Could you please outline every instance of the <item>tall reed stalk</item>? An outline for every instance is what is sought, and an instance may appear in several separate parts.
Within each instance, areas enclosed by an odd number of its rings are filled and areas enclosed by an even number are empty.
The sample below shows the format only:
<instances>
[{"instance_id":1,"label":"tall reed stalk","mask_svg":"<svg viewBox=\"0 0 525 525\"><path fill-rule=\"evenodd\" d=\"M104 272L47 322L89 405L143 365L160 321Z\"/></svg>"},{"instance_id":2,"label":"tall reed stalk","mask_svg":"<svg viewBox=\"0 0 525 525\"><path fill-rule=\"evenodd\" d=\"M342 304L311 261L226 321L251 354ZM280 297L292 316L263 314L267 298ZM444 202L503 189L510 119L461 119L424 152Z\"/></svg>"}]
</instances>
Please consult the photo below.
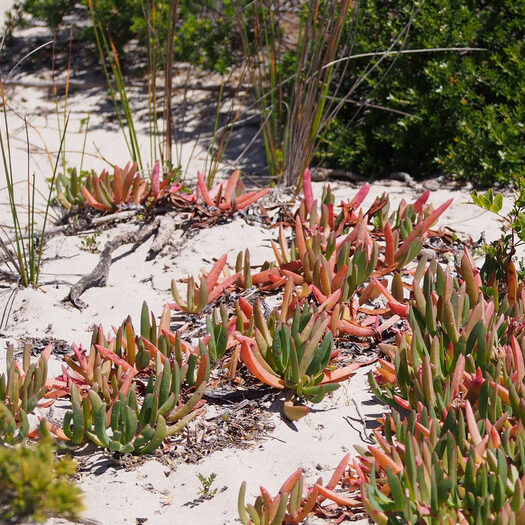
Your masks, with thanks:
<instances>
[{"instance_id":1,"label":"tall reed stalk","mask_svg":"<svg viewBox=\"0 0 525 525\"><path fill-rule=\"evenodd\" d=\"M55 110L57 122L58 135L61 136L63 127L68 117L68 105L71 71L72 45L72 28L70 28L68 51L68 59L66 77L64 99L64 104L62 110L60 108L58 89L56 82L56 71L55 67L56 53L56 34L54 35L52 47L52 69L53 89L53 93L55 104ZM61 155L62 173L65 178L67 174L67 167L65 151L66 149L66 145L64 141L64 148Z\"/></svg>"},{"instance_id":2,"label":"tall reed stalk","mask_svg":"<svg viewBox=\"0 0 525 525\"><path fill-rule=\"evenodd\" d=\"M335 61L343 47L342 38L345 22L352 6L352 0L308 0L300 3L299 9L294 12L287 7L289 3L278 0L254 0L250 14L253 18L254 36L248 34L247 10L237 9L237 20L241 31L244 54L249 64L251 79L260 115L268 165L271 179L289 186L298 184L304 170L310 163L319 144L324 130L333 119L332 99L329 95L332 80L340 63ZM298 25L297 37L291 41L284 28L290 28L294 22ZM290 75L285 70L284 59L286 52L294 65Z\"/></svg>"},{"instance_id":3,"label":"tall reed stalk","mask_svg":"<svg viewBox=\"0 0 525 525\"><path fill-rule=\"evenodd\" d=\"M182 149L183 145L183 129L191 117L187 118L188 109L191 105L188 95L193 69L188 69L182 86L183 96L175 111L173 106L174 90L174 45L180 4L180 0L145 0L143 4L146 29L148 124L151 167L159 159L169 175L178 170L183 174L189 169L189 163L183 167ZM119 58L111 37L103 28L97 17L96 0L88 0L95 36L107 83L118 121L132 159L137 161L140 169L144 171L136 129L127 94ZM239 111L233 111L233 101L230 106L227 125L223 126L218 130L219 117L222 103L223 87L221 87L219 97L211 148L212 155L207 176L207 183L212 184L220 160L223 156L234 125L239 116ZM233 100L237 98L244 76L243 72ZM192 159L198 139L189 157ZM157 118L161 113L162 119Z\"/></svg>"},{"instance_id":4,"label":"tall reed stalk","mask_svg":"<svg viewBox=\"0 0 525 525\"><path fill-rule=\"evenodd\" d=\"M165 103L164 118L166 134L166 160L171 163L172 161L172 129L173 123L172 100L173 67L174 55L173 47L174 43L175 25L177 18L178 0L169 0L168 29L168 34L166 46L165 82Z\"/></svg>"},{"instance_id":5,"label":"tall reed stalk","mask_svg":"<svg viewBox=\"0 0 525 525\"><path fill-rule=\"evenodd\" d=\"M101 59L108 87L115 109L116 116L132 160L137 162L141 171L144 169L141 156L140 146L137 135L132 112L128 97L123 74L117 50L112 41L110 35L107 35L101 23L97 20L95 10L96 4L95 0L88 0L89 7L97 46Z\"/></svg>"},{"instance_id":6,"label":"tall reed stalk","mask_svg":"<svg viewBox=\"0 0 525 525\"><path fill-rule=\"evenodd\" d=\"M7 103L3 82L0 75L0 94L2 102L3 126L0 126L0 149L6 182L14 236L14 241L0 241L0 247L19 275L21 284L25 287L32 285L37 286L40 273L45 234L58 167L61 159L69 118L66 118L60 138L60 143L49 185L40 233L35 229L37 209L35 203L35 198L37 191L35 183L35 175L30 173L28 125L25 121L26 139L28 150L27 189L27 224L23 227L19 215L20 205L16 203L14 190L15 182L13 172L11 144L7 111ZM14 249L13 253L8 243L12 245Z\"/></svg>"}]
</instances>

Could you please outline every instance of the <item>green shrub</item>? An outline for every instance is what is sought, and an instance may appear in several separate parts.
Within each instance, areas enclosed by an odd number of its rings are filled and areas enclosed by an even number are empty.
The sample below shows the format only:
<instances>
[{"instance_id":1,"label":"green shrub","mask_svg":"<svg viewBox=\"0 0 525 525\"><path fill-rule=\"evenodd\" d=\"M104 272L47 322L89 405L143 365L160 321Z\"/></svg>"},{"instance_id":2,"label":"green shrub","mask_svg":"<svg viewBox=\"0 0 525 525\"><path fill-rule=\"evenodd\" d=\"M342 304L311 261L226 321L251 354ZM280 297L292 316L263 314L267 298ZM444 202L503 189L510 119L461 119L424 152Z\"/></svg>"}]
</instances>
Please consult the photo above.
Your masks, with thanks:
<instances>
[{"instance_id":1,"label":"green shrub","mask_svg":"<svg viewBox=\"0 0 525 525\"><path fill-rule=\"evenodd\" d=\"M191 63L212 70L223 72L236 60L239 38L235 30L235 2L231 0L207 0L199 2L179 0L177 10L176 38L174 48L175 60ZM146 2L142 0L91 0L96 17L109 34L119 51L133 38L137 37L140 43L145 43L147 36ZM85 10L85 19L90 19L87 9L89 0L23 0L22 9L34 17L44 21L52 30L63 24L65 16L80 8ZM169 0L149 2L151 18L152 38L157 39L162 43L166 42L168 20ZM90 20L83 32L83 37L93 43L95 38ZM247 0L237 2L242 6L248 3Z\"/></svg>"},{"instance_id":2,"label":"green shrub","mask_svg":"<svg viewBox=\"0 0 525 525\"><path fill-rule=\"evenodd\" d=\"M507 181L524 174L525 76L523 14L525 10L525 0L509 0L456 3L449 0L432 2L374 0L360 3L359 24L353 54L388 50L395 38L401 36L394 49L427 49L441 47L475 47L487 50L469 52L445 51L391 56L382 62L353 95L351 99L361 105L347 104L327 137L323 155L328 162L338 167L345 167L369 176L381 175L400 170L419 176L439 171L482 182ZM352 60L344 82L350 87L370 64L370 58ZM401 33L420 3L420 9L414 16L407 38Z\"/></svg>"},{"instance_id":3,"label":"green shrub","mask_svg":"<svg viewBox=\"0 0 525 525\"><path fill-rule=\"evenodd\" d=\"M71 11L74 6L75 2L74 0L25 0L22 5L23 10L33 15L34 17L45 21L50 28L55 29L63 22L63 19L66 14Z\"/></svg>"},{"instance_id":4,"label":"green shrub","mask_svg":"<svg viewBox=\"0 0 525 525\"><path fill-rule=\"evenodd\" d=\"M235 23L235 4L238 3L242 6L248 3L247 0L208 0L197 2L184 0L179 2L177 13L178 21L176 25L174 48L175 60L186 62L211 70L223 72L239 58L240 42ZM168 2L159 2L159 15L161 22L158 36L161 42L166 42L167 30ZM133 17L133 30L139 37L141 41L146 41L146 20L142 11Z\"/></svg>"},{"instance_id":5,"label":"green shrub","mask_svg":"<svg viewBox=\"0 0 525 525\"><path fill-rule=\"evenodd\" d=\"M14 447L0 446L0 523L21 523L30 520L43 523L48 518L54 516L75 519L83 508L81 500L81 491L68 479L76 470L75 463L70 459L64 458L56 461L53 447L50 441L42 441L34 446L18 446Z\"/></svg>"}]
</instances>

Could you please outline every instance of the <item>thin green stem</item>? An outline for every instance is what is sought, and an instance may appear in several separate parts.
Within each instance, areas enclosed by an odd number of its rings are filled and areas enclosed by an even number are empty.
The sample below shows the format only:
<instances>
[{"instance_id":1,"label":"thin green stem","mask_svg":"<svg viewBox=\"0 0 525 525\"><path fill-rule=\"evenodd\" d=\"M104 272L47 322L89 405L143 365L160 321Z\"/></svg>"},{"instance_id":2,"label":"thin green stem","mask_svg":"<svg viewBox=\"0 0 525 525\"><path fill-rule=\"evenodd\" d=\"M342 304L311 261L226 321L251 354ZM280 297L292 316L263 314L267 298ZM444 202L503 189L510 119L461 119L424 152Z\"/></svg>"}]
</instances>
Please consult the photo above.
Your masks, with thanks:
<instances>
[{"instance_id":1,"label":"thin green stem","mask_svg":"<svg viewBox=\"0 0 525 525\"><path fill-rule=\"evenodd\" d=\"M49 187L49 191L47 200L39 243L38 252L38 257L36 265L36 273L34 283L37 284L40 271L42 253L43 249L46 225L55 182L58 167L60 160L60 156L62 152L66 134L70 116L68 115L64 125L64 130L62 134L59 149L54 168L53 173ZM33 210L34 208L34 202L33 204Z\"/></svg>"}]
</instances>

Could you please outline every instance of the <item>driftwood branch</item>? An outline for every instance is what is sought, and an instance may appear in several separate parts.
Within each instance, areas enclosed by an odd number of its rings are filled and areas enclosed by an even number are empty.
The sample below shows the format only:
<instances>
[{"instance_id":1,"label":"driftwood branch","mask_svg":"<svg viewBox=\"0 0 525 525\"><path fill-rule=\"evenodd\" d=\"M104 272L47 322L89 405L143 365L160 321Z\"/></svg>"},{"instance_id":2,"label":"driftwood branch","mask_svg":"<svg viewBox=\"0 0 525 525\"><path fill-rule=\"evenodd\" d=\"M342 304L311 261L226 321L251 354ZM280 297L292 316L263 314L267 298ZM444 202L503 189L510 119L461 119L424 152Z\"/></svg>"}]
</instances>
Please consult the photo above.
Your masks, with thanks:
<instances>
[{"instance_id":1,"label":"driftwood branch","mask_svg":"<svg viewBox=\"0 0 525 525\"><path fill-rule=\"evenodd\" d=\"M101 253L100 258L98 263L92 272L82 277L76 284L71 287L68 298L77 308L81 309L86 306L79 298L85 290L94 286L105 286L107 281L112 260L112 255L113 251L123 245L132 243L137 245L143 242L157 230L160 222L156 219L149 224L142 226L138 231L122 234L107 242Z\"/></svg>"},{"instance_id":2,"label":"driftwood branch","mask_svg":"<svg viewBox=\"0 0 525 525\"><path fill-rule=\"evenodd\" d=\"M131 218L140 213L143 213L143 210L137 209L132 210L125 210L93 218L89 221L88 228L90 228L112 222L121 220L123 221ZM50 228L46 228L44 232L37 230L34 234L34 238L40 238L44 233L44 238L48 238L56 234L73 230L76 235L85 231L85 227L77 228L73 227L71 224L66 224ZM8 238L9 243L13 244L17 241L15 236ZM19 239L26 239L30 238L30 235L25 234L19 237Z\"/></svg>"}]
</instances>

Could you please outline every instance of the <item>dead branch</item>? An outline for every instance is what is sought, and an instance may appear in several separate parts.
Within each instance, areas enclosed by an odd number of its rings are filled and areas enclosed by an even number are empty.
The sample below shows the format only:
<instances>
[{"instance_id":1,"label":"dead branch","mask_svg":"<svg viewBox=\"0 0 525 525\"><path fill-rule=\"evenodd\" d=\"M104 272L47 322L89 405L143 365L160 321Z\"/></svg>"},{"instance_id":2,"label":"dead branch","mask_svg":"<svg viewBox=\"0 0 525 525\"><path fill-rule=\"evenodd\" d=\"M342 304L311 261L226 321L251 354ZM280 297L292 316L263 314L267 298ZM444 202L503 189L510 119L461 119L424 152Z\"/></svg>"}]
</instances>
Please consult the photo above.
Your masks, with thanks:
<instances>
[{"instance_id":1,"label":"dead branch","mask_svg":"<svg viewBox=\"0 0 525 525\"><path fill-rule=\"evenodd\" d=\"M100 255L100 260L92 272L82 277L76 284L71 287L70 292L66 300L70 300L77 308L81 309L86 306L79 298L86 289L95 286L105 286L107 281L112 260L111 256L113 251L123 245L132 243L137 245L143 242L157 230L159 226L159 221L157 218L149 224L142 226L138 231L125 233L116 237L112 240L107 242Z\"/></svg>"}]
</instances>

